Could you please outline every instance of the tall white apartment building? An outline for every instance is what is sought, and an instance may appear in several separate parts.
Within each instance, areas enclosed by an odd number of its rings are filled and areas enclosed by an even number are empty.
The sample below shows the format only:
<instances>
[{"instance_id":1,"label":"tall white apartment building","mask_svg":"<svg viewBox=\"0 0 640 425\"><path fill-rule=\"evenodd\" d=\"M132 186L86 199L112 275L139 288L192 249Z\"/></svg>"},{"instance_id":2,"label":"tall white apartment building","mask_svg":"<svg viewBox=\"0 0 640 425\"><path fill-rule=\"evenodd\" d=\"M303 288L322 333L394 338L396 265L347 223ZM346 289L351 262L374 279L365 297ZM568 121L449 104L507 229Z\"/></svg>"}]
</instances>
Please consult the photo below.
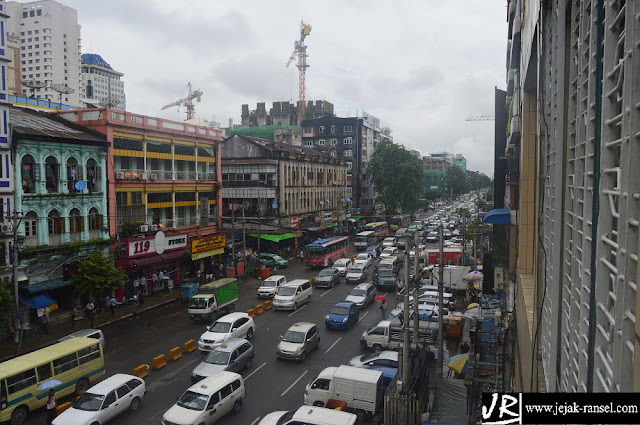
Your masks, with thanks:
<instances>
[{"instance_id":1,"label":"tall white apartment building","mask_svg":"<svg viewBox=\"0 0 640 425\"><path fill-rule=\"evenodd\" d=\"M53 0L43 0L25 3L7 2L8 20L8 34L20 37L21 50L20 65L23 94L35 96L76 106L80 106L81 86L81 39L76 10ZM66 86L73 89L72 93L61 94L52 88L52 84ZM32 81L46 83L45 87L29 88L23 83Z\"/></svg>"},{"instance_id":2,"label":"tall white apartment building","mask_svg":"<svg viewBox=\"0 0 640 425\"><path fill-rule=\"evenodd\" d=\"M121 78L124 74L114 70L99 54L81 54L81 74L82 78L81 93L81 99L83 106L90 107L103 107L121 110L126 110L126 106L124 90L124 82Z\"/></svg>"}]
</instances>

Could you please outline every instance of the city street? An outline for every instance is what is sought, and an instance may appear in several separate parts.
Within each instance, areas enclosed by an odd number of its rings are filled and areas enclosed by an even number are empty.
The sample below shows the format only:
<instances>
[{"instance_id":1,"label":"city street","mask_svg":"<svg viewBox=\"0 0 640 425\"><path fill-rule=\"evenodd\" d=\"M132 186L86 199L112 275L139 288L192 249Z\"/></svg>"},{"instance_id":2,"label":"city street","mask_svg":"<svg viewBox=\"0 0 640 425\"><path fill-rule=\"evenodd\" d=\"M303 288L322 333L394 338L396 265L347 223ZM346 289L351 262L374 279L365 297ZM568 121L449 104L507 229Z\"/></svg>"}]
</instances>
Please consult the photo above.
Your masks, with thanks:
<instances>
[{"instance_id":1,"label":"city street","mask_svg":"<svg viewBox=\"0 0 640 425\"><path fill-rule=\"evenodd\" d=\"M343 301L353 286L342 282L332 289L314 289L311 303L303 306L294 312L269 310L255 318L256 330L252 341L256 354L251 367L241 373L246 380L247 396L241 411L236 415L230 415L220 420L219 424L253 424L270 412L277 410L291 410L302 405L305 386L325 367L345 364L351 357L367 352L360 348L359 339L363 331L377 323L381 319L377 301L360 312L360 321L347 331L331 331L324 328L324 318L328 311L336 302ZM189 339L198 339L205 325L201 323L195 324L187 318L185 303L176 302L164 307L160 307L136 319L128 320L106 328L106 377L116 373L132 373L134 367L144 363L150 364L152 358L160 354L168 355L169 349L182 345ZM197 350L158 371L153 371L146 379L147 393L139 410L116 417L111 423L124 425L159 424L163 414L191 384L190 373L204 356ZM310 353L304 363L285 361L276 358L274 351L280 337L289 326L298 321L310 321L318 324L321 340L319 349ZM257 298L256 292L258 281L252 278L240 287L240 300L235 311L244 311L264 301ZM294 260L287 269L278 270L289 279L304 278L310 279L316 275L318 270L311 270ZM28 424L44 423L44 411L29 418ZM388 294L390 307L395 306L395 294ZM367 281L370 281L372 266L367 273Z\"/></svg>"}]
</instances>

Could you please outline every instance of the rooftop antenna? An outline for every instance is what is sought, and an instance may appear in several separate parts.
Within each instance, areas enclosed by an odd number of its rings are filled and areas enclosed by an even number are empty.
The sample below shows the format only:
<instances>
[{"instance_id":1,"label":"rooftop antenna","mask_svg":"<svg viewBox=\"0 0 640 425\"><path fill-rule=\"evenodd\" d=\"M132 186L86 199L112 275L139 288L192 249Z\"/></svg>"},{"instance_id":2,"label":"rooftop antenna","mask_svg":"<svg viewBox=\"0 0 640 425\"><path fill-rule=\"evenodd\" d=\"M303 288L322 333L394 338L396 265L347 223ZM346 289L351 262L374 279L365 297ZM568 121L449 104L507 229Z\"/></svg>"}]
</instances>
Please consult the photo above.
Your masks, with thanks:
<instances>
[{"instance_id":1,"label":"rooftop antenna","mask_svg":"<svg viewBox=\"0 0 640 425\"><path fill-rule=\"evenodd\" d=\"M35 89L40 88L42 88L46 86L46 82L40 81L32 80L30 81L25 81L21 84L23 84L31 89L31 97L35 97Z\"/></svg>"},{"instance_id":2,"label":"rooftop antenna","mask_svg":"<svg viewBox=\"0 0 640 425\"><path fill-rule=\"evenodd\" d=\"M62 94L68 94L72 93L76 90L75 89L68 87L66 84L62 85L64 84L51 83L50 86L53 90L59 93L59 102L61 105Z\"/></svg>"}]
</instances>

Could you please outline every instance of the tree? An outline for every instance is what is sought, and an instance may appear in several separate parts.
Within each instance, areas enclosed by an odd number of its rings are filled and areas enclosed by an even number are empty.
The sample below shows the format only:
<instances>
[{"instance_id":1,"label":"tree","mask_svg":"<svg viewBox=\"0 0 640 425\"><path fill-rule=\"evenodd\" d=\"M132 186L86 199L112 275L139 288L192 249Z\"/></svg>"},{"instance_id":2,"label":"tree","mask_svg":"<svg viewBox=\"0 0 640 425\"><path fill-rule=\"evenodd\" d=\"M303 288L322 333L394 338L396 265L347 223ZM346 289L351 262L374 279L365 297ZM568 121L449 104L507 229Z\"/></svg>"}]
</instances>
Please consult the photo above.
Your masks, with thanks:
<instances>
[{"instance_id":1,"label":"tree","mask_svg":"<svg viewBox=\"0 0 640 425\"><path fill-rule=\"evenodd\" d=\"M446 195L451 193L455 195L465 193L468 191L468 184L466 174L462 168L458 166L454 165L450 165L446 170L445 180L446 186Z\"/></svg>"},{"instance_id":2,"label":"tree","mask_svg":"<svg viewBox=\"0 0 640 425\"><path fill-rule=\"evenodd\" d=\"M126 274L123 270L113 266L113 259L109 256L105 256L101 250L97 249L90 257L80 261L78 271L71 276L71 282L81 294L110 294L117 288L125 283Z\"/></svg>"},{"instance_id":3,"label":"tree","mask_svg":"<svg viewBox=\"0 0 640 425\"><path fill-rule=\"evenodd\" d=\"M469 172L468 175L467 180L469 184L469 189L473 191L476 190L488 187L491 185L491 179L487 176L483 174L476 172Z\"/></svg>"},{"instance_id":4,"label":"tree","mask_svg":"<svg viewBox=\"0 0 640 425\"><path fill-rule=\"evenodd\" d=\"M15 301L12 292L7 288L4 285L0 284L0 324L7 322L11 318L15 311Z\"/></svg>"},{"instance_id":5,"label":"tree","mask_svg":"<svg viewBox=\"0 0 640 425\"><path fill-rule=\"evenodd\" d=\"M394 211L399 207L405 213L413 213L418 207L418 201L423 193L422 179L423 175L421 160L401 146L386 140L378 145L365 171L371 176L380 200L385 203L387 210Z\"/></svg>"},{"instance_id":6,"label":"tree","mask_svg":"<svg viewBox=\"0 0 640 425\"><path fill-rule=\"evenodd\" d=\"M428 189L425 193L425 198L429 201L433 201L442 197L442 191L438 189Z\"/></svg>"}]
</instances>

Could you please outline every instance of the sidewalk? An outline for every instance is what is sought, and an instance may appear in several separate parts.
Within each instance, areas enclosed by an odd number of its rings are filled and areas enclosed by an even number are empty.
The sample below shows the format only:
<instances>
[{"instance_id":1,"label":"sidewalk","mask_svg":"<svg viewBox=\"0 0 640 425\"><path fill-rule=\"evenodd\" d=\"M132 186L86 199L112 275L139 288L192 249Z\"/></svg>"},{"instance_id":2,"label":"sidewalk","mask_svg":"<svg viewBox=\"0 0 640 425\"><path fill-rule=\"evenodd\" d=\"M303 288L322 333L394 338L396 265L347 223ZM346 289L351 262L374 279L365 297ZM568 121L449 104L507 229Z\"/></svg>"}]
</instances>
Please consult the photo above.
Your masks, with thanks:
<instances>
[{"instance_id":1,"label":"sidewalk","mask_svg":"<svg viewBox=\"0 0 640 425\"><path fill-rule=\"evenodd\" d=\"M172 302L179 301L180 297L180 292L179 288L175 288L170 294L159 294L145 297L144 306L136 305L118 305L116 308L116 315L112 317L109 310L101 311L95 316L94 323L94 328L100 328L117 322L126 319L134 314L138 314L158 306ZM91 328L88 318L84 317L75 321L75 327L72 328L70 315L68 321L53 324L48 332L39 329L37 336L23 340L21 345L20 354L24 354L54 343L59 339L78 330ZM0 344L0 361L7 360L15 355L15 348L10 339L9 343Z\"/></svg>"}]
</instances>

